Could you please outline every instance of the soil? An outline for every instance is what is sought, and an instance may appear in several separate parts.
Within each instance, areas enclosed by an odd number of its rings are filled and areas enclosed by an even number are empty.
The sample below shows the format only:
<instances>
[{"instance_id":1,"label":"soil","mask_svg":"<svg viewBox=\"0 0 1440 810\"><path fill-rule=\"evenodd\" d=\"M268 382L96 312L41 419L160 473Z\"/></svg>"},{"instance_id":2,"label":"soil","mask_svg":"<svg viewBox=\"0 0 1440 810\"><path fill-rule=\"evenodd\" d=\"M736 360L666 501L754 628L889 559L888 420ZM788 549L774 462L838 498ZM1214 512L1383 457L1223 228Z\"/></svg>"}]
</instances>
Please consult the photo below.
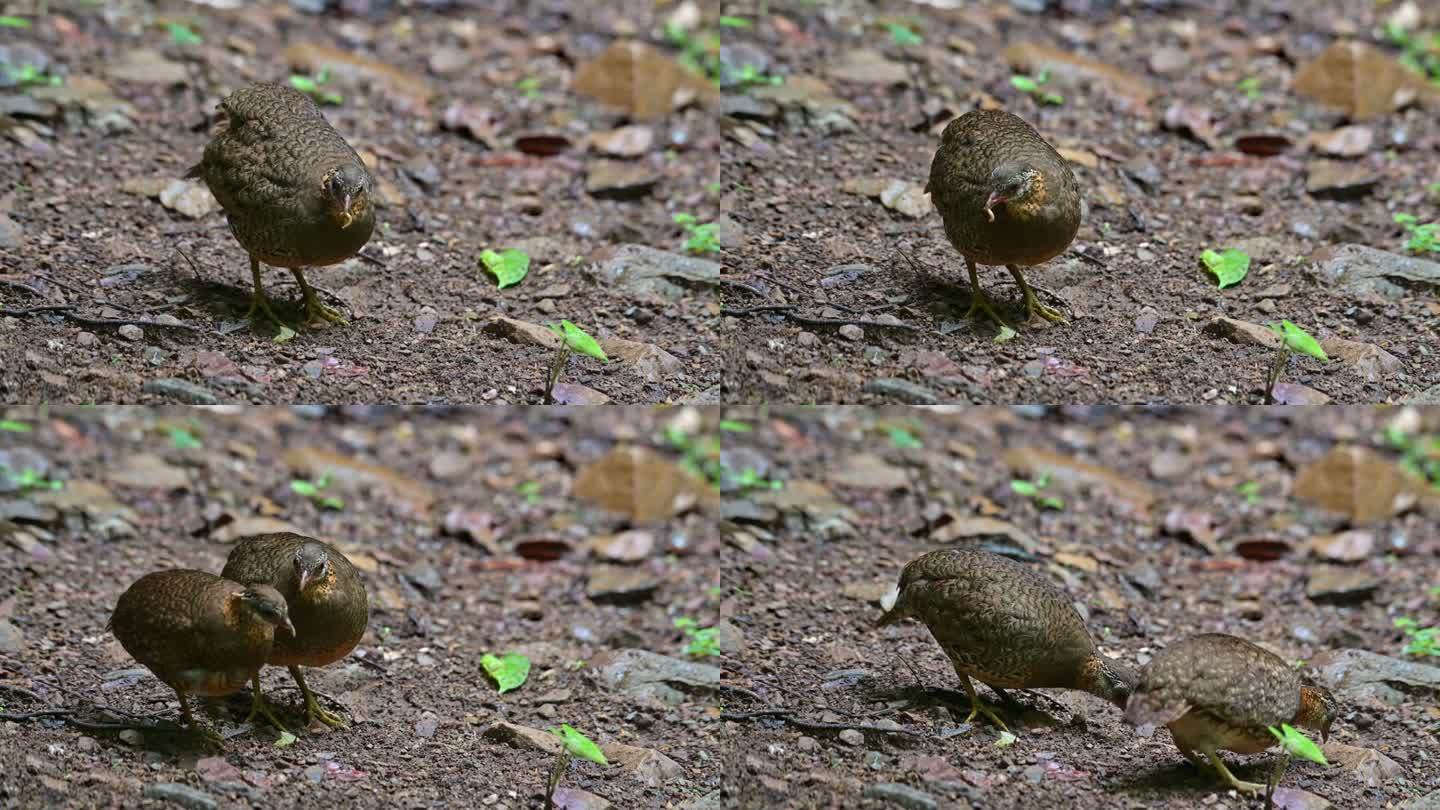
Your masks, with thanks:
<instances>
[{"instance_id":1,"label":"soil","mask_svg":"<svg viewBox=\"0 0 1440 810\"><path fill-rule=\"evenodd\" d=\"M1398 413L1339 408L1289 415L1254 409L917 409L891 408L730 410L726 418L753 424L725 447L729 466L752 471L724 499L723 623L740 641L724 667L735 695L723 705L730 750L726 778L744 807L1261 807L1263 801L1243 801L1182 759L1164 730L1139 738L1113 706L1088 694L1051 689L1018 699L1030 710L1006 715L1019 740L1001 748L996 727L964 722L969 704L948 661L922 624L910 621L876 630L880 599L908 560L947 543L974 543L1027 560L1068 592L1087 619L1103 653L1139 667L1158 649L1192 634L1223 631L1255 642L1300 665L1303 677L1322 677L1321 665L1343 647L1425 664L1425 657L1406 656L1394 618L1408 615L1429 626L1439 617L1440 539L1433 514L1408 513L1365 527L1376 545L1344 569L1379 586L1342 605L1309 596L1324 569L1311 544L1344 527L1339 519L1294 497L1296 473L1342 442L1378 448L1380 430ZM1336 743L1380 752L1396 762L1392 774L1368 787L1352 768L1292 762L1280 785L1328 799L1277 794L1277 807L1386 807L1440 790L1435 692L1419 690L1392 703L1345 697L1326 750L1337 760ZM1041 493L1063 498L1063 509L1043 508L1012 490L1006 452L1036 447L1096 466L1115 486L1071 488L1060 473ZM1202 514L1215 528L1214 554L1162 528L1174 511ZM979 515L1006 522L1028 538L1029 553L999 530L968 539L946 534ZM1225 755L1238 777L1264 782L1272 757ZM872 797L876 784L899 783L925 795L891 803ZM1144 510L1124 491L1149 487L1157 500ZM950 690L948 704L932 699L938 689ZM1430 432L1440 428L1434 412L1426 412Z\"/></svg>"},{"instance_id":2,"label":"soil","mask_svg":"<svg viewBox=\"0 0 1440 810\"><path fill-rule=\"evenodd\" d=\"M667 10L643 0L614 0L608 4L500 2L397 4L378 1L345 4L367 13L301 13L302 3L243 4L234 12L199 3L81 4L24 30L5 28L5 42L39 45L56 76L106 78L114 65L148 48L181 67L183 80L169 84L107 79L113 93L136 108L130 130L106 135L100 115L33 121L0 170L0 209L21 231L17 245L1 249L0 390L7 401L361 402L540 403L554 351L487 330L494 315L540 324L570 320L595 336L656 345L677 359L659 375L630 363L571 358L564 381L597 390L617 403L715 399L720 379L714 324L719 301L712 286L692 285L669 295L632 295L620 285L600 281L595 267L624 243L683 254L686 237L672 215L687 212L708 223L717 214L718 137L713 110L695 102L645 125L654 139L643 153L621 162L654 175L655 187L624 201L587 193L587 174L601 158L588 138L631 121L572 90L576 68L622 38L649 42L674 58L661 32ZM350 325L304 328L291 341L276 345L274 325L245 321L251 286L248 259L217 210L195 220L122 188L135 181L178 179L203 151L220 97L250 81L285 81L291 72L285 48L307 42L340 49L363 62L360 80L337 72L325 87L343 94L343 104L323 108L332 125L369 161L386 197L374 235L359 258L306 273L328 301L349 312ZM528 279L502 291L478 263L483 249L524 248L533 259ZM269 268L264 283L284 318L299 324L298 289L288 271ZM175 45L163 22L183 22L204 39L200 45ZM167 316L193 328L145 325L134 339L119 334L124 321L152 323ZM145 383L176 378L201 386L201 394L175 394ZM443 125L454 108L479 134ZM521 141L532 135L561 136L561 141Z\"/></svg>"},{"instance_id":3,"label":"soil","mask_svg":"<svg viewBox=\"0 0 1440 810\"><path fill-rule=\"evenodd\" d=\"M977 402L1260 402L1275 350L1215 335L1205 327L1220 315L1262 325L1290 319L1319 338L1338 337L1382 347L1399 361L1389 373L1367 374L1348 363L1292 358L1284 378L1339 402L1386 402L1419 394L1440 382L1435 287L1422 285L1393 300L1347 292L1314 273L1320 250L1349 242L1403 254L1399 212L1434 220L1440 130L1433 103L1367 119L1373 145L1341 166L1375 181L1344 200L1308 194L1307 180L1322 158L1306 140L1348 122L1290 90L1298 68L1347 33L1393 57L1400 52L1380 34L1388 6L1331 0L1317 3L1053 3L1044 15L1017 10L1046 3L981 3L946 11L939 2L771 2L752 28L726 29L736 68L763 66L761 78L726 88L722 169L730 231L725 334L725 402ZM1030 121L1055 147L1069 150L1089 211L1071 250L1025 274L1072 313L1068 324L1024 323L1019 292L1004 267L981 267L981 285L1019 336L999 344L994 323L964 318L971 296L963 260L945 238L939 214L926 202L918 219L882 205L878 189L899 180L919 199L945 121L980 105L1002 107ZM1041 89L1061 94L1063 104L1045 105L1011 86L1006 48L1027 41L1100 62L1116 78L1069 81L1061 70ZM1221 291L1199 262L1203 250L1244 247L1253 259L1248 279ZM1279 133L1284 154L1260 157L1237 149L1236 136ZM779 111L749 102L772 91L765 77L780 77L802 100L781 102ZM1145 81L1154 97L1132 103L1111 84ZM923 43L898 45L886 26L907 25ZM1184 130L1185 121L1210 120L1210 144ZM848 183L882 179L868 194L845 192ZM751 15L756 4L736 2L726 13ZM862 48L880 52L878 60L859 61ZM843 107L810 80L823 80Z\"/></svg>"},{"instance_id":4,"label":"soil","mask_svg":"<svg viewBox=\"0 0 1440 810\"><path fill-rule=\"evenodd\" d=\"M350 807L470 806L540 809L554 755L487 736L498 721L544 730L567 722L601 744L624 743L667 757L636 768L574 760L560 784L574 794L564 806L679 807L720 787L712 692L677 684L673 701L632 697L603 673L628 649L687 659L677 617L714 624L719 543L713 515L695 509L640 527L652 543L624 564L603 559L593 545L630 526L629 518L595 509L572 493L576 476L621 443L653 447L669 465L677 457L660 435L715 436L715 414L691 409L392 409L310 407L293 409L12 409L2 416L31 426L31 433L4 432L4 467L22 464L75 498L58 516L17 517L17 500L38 502L37 489L0 496L0 715L0 805L8 807L166 806L141 796L148 785L179 782L224 807L297 807L327 802ZM229 737L218 754L187 732L80 730L63 716L15 718L35 712L81 708L80 722L117 722L94 705L165 725L179 720L175 694L132 660L105 627L118 594L143 573L175 566L220 571L235 532L260 517L286 521L299 531L335 542L362 571L371 603L371 626L355 652L337 664L306 670L307 683L351 721L349 729L302 729L298 692L283 669L265 668L263 686L299 739L283 748L273 727L246 725L249 690L195 708L196 716ZM344 499L342 510L324 509L292 491L288 451L307 446L325 449L353 463L322 492ZM512 651L531 658L529 681L503 696L481 670L481 654ZM614 598L592 593L603 569L649 582ZM180 476L184 484L162 488L134 480L139 460L153 483ZM173 436L178 428L204 446L179 449Z\"/></svg>"}]
</instances>

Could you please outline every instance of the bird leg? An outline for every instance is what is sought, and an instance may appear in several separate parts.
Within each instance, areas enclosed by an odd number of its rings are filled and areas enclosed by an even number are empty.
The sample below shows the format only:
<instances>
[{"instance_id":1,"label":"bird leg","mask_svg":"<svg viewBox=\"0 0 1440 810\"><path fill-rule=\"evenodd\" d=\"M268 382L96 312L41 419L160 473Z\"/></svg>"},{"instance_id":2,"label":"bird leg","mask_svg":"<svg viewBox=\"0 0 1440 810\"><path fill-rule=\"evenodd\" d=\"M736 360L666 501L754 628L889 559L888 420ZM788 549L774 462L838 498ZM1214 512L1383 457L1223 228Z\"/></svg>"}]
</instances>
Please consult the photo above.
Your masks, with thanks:
<instances>
[{"instance_id":1,"label":"bird leg","mask_svg":"<svg viewBox=\"0 0 1440 810\"><path fill-rule=\"evenodd\" d=\"M1206 750L1206 754L1220 775L1236 790L1242 794L1253 795L1261 793L1266 790L1266 785L1239 780L1230 772L1217 752L1213 750Z\"/></svg>"},{"instance_id":2,"label":"bird leg","mask_svg":"<svg viewBox=\"0 0 1440 810\"><path fill-rule=\"evenodd\" d=\"M287 324L277 315L271 307L262 287L261 272L259 260L252 255L250 259L254 287L251 305L246 315L247 320L255 317L257 309L271 321L282 328L289 328Z\"/></svg>"},{"instance_id":3,"label":"bird leg","mask_svg":"<svg viewBox=\"0 0 1440 810\"><path fill-rule=\"evenodd\" d=\"M1032 288L1024 278L1018 265L1007 265L1007 269L1011 272L1022 291L1027 310L1027 319L1031 319L1037 314L1047 320L1054 322L1061 322L1065 320L1064 314L1058 310L1048 306L1039 301Z\"/></svg>"},{"instance_id":4,"label":"bird leg","mask_svg":"<svg viewBox=\"0 0 1440 810\"><path fill-rule=\"evenodd\" d=\"M307 321L321 320L343 325L347 323L342 313L324 304L306 280L300 268L291 268L292 273L301 289L307 317Z\"/></svg>"},{"instance_id":5,"label":"bird leg","mask_svg":"<svg viewBox=\"0 0 1440 810\"><path fill-rule=\"evenodd\" d=\"M179 701L180 709L184 725L210 743L218 747L223 744L223 739L217 732L196 723L189 707L187 694L180 689L172 687L176 693Z\"/></svg>"},{"instance_id":6,"label":"bird leg","mask_svg":"<svg viewBox=\"0 0 1440 810\"><path fill-rule=\"evenodd\" d=\"M1002 327L1007 326L992 307L980 286L977 265L973 260L966 256L966 261L972 293L971 305L966 313L966 318L972 318L978 309Z\"/></svg>"},{"instance_id":7,"label":"bird leg","mask_svg":"<svg viewBox=\"0 0 1440 810\"><path fill-rule=\"evenodd\" d=\"M318 719L330 727L342 727L346 725L344 718L339 715L325 709L320 705L304 680L301 668L297 665L293 665L288 668L300 688L304 699L306 711L306 725L310 725L313 719Z\"/></svg>"},{"instance_id":8,"label":"bird leg","mask_svg":"<svg viewBox=\"0 0 1440 810\"><path fill-rule=\"evenodd\" d=\"M245 721L253 723L257 715L263 716L266 721L281 731L289 731L277 718L269 703L264 696L260 686L259 672L257 671L253 679L253 700L251 710Z\"/></svg>"},{"instance_id":9,"label":"bird leg","mask_svg":"<svg viewBox=\"0 0 1440 810\"><path fill-rule=\"evenodd\" d=\"M1004 731L1008 731L1008 727L995 711L981 701L969 677L963 673L958 673L963 685L971 700L971 710L964 722L972 722L977 713L982 715Z\"/></svg>"}]
</instances>

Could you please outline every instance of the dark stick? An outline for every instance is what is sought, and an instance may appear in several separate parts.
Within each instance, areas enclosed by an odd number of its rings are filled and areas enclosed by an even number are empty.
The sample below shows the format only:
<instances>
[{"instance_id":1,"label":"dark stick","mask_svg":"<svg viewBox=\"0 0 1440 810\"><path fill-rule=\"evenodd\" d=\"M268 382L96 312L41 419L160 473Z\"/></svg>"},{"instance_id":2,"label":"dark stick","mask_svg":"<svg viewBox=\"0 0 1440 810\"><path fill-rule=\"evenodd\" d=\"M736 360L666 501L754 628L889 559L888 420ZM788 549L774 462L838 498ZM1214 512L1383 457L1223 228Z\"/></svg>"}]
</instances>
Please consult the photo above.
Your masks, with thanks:
<instances>
[{"instance_id":1,"label":"dark stick","mask_svg":"<svg viewBox=\"0 0 1440 810\"><path fill-rule=\"evenodd\" d=\"M16 317L26 317L50 313L58 314L67 319L86 326L111 327L130 325L180 329L196 332L202 331L200 328L182 323L168 324L145 319L124 319L94 318L71 312L71 305L48 305L19 310L0 308L0 315Z\"/></svg>"}]
</instances>

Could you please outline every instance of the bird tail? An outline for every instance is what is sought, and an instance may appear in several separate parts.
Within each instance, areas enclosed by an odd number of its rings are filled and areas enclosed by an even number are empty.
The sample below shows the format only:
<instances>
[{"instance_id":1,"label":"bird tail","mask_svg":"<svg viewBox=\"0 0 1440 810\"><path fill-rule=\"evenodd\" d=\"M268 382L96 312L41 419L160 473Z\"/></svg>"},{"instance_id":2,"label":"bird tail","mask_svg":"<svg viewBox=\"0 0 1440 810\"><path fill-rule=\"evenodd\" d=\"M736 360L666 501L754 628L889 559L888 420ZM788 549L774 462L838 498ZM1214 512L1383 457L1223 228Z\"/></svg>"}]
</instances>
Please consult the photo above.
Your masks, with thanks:
<instances>
[{"instance_id":1,"label":"bird tail","mask_svg":"<svg viewBox=\"0 0 1440 810\"><path fill-rule=\"evenodd\" d=\"M1135 727L1140 736L1149 737L1156 727L1167 724L1185 715L1192 707L1185 703L1164 703L1158 696L1148 693L1138 692L1131 695L1125 706L1124 720Z\"/></svg>"}]
</instances>

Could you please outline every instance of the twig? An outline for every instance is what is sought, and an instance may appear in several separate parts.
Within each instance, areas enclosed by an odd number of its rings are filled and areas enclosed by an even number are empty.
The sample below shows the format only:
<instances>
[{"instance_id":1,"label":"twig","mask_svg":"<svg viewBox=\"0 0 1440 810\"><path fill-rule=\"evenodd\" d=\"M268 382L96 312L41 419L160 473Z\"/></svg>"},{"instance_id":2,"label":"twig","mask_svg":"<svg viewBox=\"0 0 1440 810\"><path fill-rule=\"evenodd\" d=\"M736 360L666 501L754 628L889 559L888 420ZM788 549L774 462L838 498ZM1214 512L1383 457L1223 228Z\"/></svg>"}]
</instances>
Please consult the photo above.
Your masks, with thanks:
<instances>
[{"instance_id":1,"label":"twig","mask_svg":"<svg viewBox=\"0 0 1440 810\"><path fill-rule=\"evenodd\" d=\"M43 300L46 296L39 290L24 283L4 278L0 278L0 284L23 290Z\"/></svg>"},{"instance_id":2,"label":"twig","mask_svg":"<svg viewBox=\"0 0 1440 810\"><path fill-rule=\"evenodd\" d=\"M57 314L67 319L82 325L100 327L114 327L129 325L180 329L195 332L204 331L197 327L182 323L164 323L146 319L98 318L80 315L71 311L72 305L48 305L24 309L16 309L0 308L0 315L15 317L27 317L49 313Z\"/></svg>"},{"instance_id":3,"label":"twig","mask_svg":"<svg viewBox=\"0 0 1440 810\"><path fill-rule=\"evenodd\" d=\"M762 696L750 689L736 685L721 682L716 688L719 691L742 695L751 699L761 704L769 705L769 701Z\"/></svg>"},{"instance_id":4,"label":"twig","mask_svg":"<svg viewBox=\"0 0 1440 810\"><path fill-rule=\"evenodd\" d=\"M891 323L862 319L821 318L790 312L792 305L764 305L755 307L736 309L723 307L720 314L738 317L747 317L759 314L775 314L804 325L823 326L836 326L852 325L867 327L898 329L920 333L928 331L920 327L903 323Z\"/></svg>"},{"instance_id":5,"label":"twig","mask_svg":"<svg viewBox=\"0 0 1440 810\"><path fill-rule=\"evenodd\" d=\"M1082 252L1077 250L1072 252L1077 256L1084 261L1090 262L1102 268L1108 267L1108 264L1098 256L1091 255L1091 253L1087 251Z\"/></svg>"},{"instance_id":6,"label":"twig","mask_svg":"<svg viewBox=\"0 0 1440 810\"><path fill-rule=\"evenodd\" d=\"M769 709L752 712L740 713L722 712L720 717L721 721L746 722L753 722L765 719L778 719L797 728L810 731L833 731L837 732L851 729L859 731L886 734L896 734L917 737L926 737L923 733L904 728L888 728L870 724L836 723L808 720L792 716L795 710L785 709Z\"/></svg>"}]
</instances>

